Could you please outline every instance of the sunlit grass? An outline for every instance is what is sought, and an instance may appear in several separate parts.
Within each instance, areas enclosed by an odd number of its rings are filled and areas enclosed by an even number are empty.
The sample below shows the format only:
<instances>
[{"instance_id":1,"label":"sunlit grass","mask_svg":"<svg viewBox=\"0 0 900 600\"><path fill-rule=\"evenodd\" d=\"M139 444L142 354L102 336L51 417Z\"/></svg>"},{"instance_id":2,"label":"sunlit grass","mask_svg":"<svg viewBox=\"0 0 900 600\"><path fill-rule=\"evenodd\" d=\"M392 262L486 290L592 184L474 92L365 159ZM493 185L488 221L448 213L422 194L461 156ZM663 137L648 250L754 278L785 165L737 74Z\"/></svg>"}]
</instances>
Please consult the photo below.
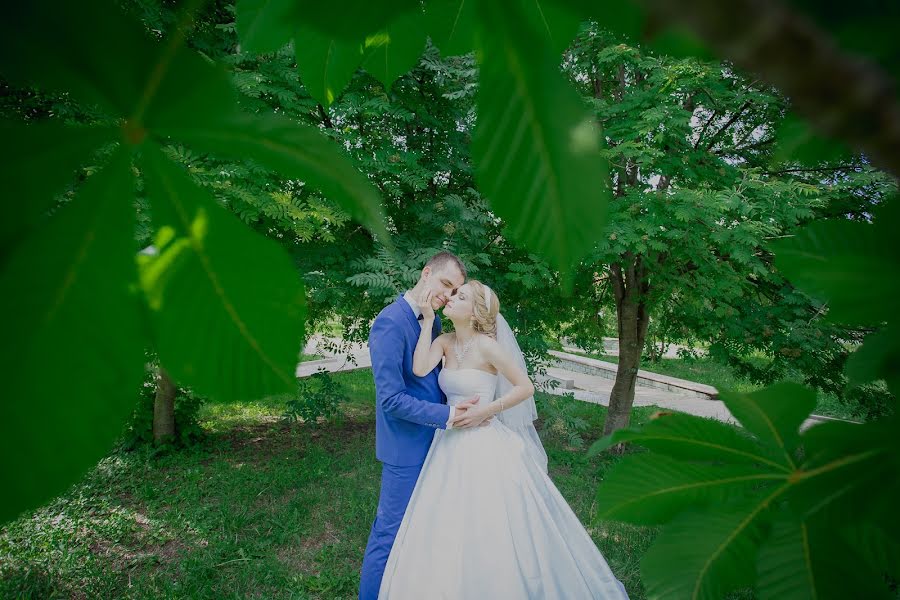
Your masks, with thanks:
<instances>
[{"instance_id":1,"label":"sunlit grass","mask_svg":"<svg viewBox=\"0 0 900 600\"><path fill-rule=\"evenodd\" d=\"M150 449L112 453L66 493L0 530L0 598L48 598L355 598L360 565L377 502L380 467L374 456L374 393L370 369L335 375L349 400L343 404L344 417L338 422L312 426L282 422L283 400L270 398L251 403L204 405L200 417L208 436L198 447L156 456ZM643 597L638 563L655 535L655 530L596 520L595 489L618 457L602 455L592 459L549 434L545 436L552 477L635 600ZM579 402L576 412L591 424L584 438L588 444L599 436L606 413L602 406ZM652 408L636 409L632 420L642 422L653 412Z\"/></svg>"}]
</instances>

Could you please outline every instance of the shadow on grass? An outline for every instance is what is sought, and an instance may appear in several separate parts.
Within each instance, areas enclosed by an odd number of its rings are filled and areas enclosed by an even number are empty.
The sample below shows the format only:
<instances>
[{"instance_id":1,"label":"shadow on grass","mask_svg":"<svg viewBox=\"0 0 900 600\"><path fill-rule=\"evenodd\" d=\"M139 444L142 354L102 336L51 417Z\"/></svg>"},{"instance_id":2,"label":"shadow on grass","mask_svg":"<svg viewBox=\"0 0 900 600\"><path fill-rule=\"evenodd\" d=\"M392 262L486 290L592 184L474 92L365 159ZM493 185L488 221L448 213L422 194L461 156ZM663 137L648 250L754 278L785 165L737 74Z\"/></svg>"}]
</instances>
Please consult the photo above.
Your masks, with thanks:
<instances>
[{"instance_id":1,"label":"shadow on grass","mask_svg":"<svg viewBox=\"0 0 900 600\"><path fill-rule=\"evenodd\" d=\"M206 406L201 416L208 434L200 446L159 456L149 449L112 453L66 493L0 530L0 598L147 598L170 597L209 598L354 598L357 591L359 569L377 501L381 465L374 458L374 393L369 370L337 375L349 399L338 422L315 425L287 425L279 420L284 407L276 398L243 404ZM565 441L548 434L545 439L552 477L634 599L643 598L638 565L656 531L596 520L595 492L606 471L619 459L608 455L588 460L583 449L567 448ZM586 403L578 406L579 416L588 421L587 444L602 430L605 408ZM645 420L655 409L642 407L633 413L636 423Z\"/></svg>"}]
</instances>

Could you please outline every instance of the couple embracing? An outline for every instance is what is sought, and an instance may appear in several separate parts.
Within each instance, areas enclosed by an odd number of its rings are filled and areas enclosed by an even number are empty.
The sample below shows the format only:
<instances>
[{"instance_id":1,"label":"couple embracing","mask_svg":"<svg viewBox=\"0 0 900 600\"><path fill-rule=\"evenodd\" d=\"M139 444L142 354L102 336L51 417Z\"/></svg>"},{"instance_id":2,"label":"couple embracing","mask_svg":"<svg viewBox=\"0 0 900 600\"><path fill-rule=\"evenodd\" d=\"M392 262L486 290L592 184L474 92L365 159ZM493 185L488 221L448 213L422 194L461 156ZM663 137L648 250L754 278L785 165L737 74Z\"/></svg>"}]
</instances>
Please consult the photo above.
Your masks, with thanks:
<instances>
[{"instance_id":1,"label":"couple embracing","mask_svg":"<svg viewBox=\"0 0 900 600\"><path fill-rule=\"evenodd\" d=\"M381 495L362 564L360 600L489 599L627 599L626 591L547 474L547 457L533 424L536 415L532 386L516 338L499 311L499 300L491 288L475 280L466 282L466 268L456 255L444 251L428 260L415 287L382 310L372 325L369 342L376 393L376 458L382 462ZM441 320L434 312L441 308L454 325L454 333L441 334Z\"/></svg>"}]
</instances>

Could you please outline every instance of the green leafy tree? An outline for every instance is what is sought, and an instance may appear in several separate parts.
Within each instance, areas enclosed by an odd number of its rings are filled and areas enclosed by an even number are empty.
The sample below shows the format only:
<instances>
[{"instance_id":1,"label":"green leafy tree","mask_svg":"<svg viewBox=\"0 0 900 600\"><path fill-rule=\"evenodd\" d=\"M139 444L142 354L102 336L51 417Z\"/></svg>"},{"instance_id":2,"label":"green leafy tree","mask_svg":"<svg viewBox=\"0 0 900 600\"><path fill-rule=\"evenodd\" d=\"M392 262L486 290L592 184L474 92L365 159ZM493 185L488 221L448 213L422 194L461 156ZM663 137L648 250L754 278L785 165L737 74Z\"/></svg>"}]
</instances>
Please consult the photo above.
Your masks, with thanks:
<instances>
[{"instance_id":1,"label":"green leafy tree","mask_svg":"<svg viewBox=\"0 0 900 600\"><path fill-rule=\"evenodd\" d=\"M0 280L9 338L1 358L10 397L30 399L10 404L3 427L4 472L3 519L59 490L104 451L121 424L141 375L143 338L150 337L173 378L215 398L240 398L290 388L303 322L303 288L283 248L246 227L171 158L173 144L214 155L238 156L316 188L391 247L377 191L338 145L314 128L281 116L242 111L227 73L185 46L187 27L180 20L159 45L115 9L98 2L73 6L14 5L0 25L0 74L17 85L33 84L44 93L65 93L101 116L91 127L78 129L53 122L3 126L7 152L1 173L16 202L4 207ZM799 110L826 133L847 140L876 164L900 174L896 98L886 72L843 55L826 34L781 6L744 0L726 5L690 0L675 3L641 0L647 14L629 4L615 10L570 0L543 3L495 2L429 2L423 14L419 3L374 1L306 5L298 12L290 0L238 4L236 22L244 46L274 52L294 37L296 48L315 48L308 29L352 64L359 43L361 62L387 89L415 63L427 36L460 52L475 49L480 71L472 144L475 182L515 243L533 249L557 272L566 290L577 280L574 265L594 249L610 196L640 173L626 164L609 167L602 149L596 119L556 67L581 17L598 16L602 24L627 33L661 30L660 21L683 24L729 58L782 88ZM749 396L726 394L727 402L747 431L705 428L701 419L659 419L645 431L622 430L603 443L662 440L656 478L609 476L605 504L610 512L651 497L649 519L670 523L644 562L644 579L653 596L715 597L725 590L752 583L763 597L884 596L877 575L895 572L898 531L895 513L900 477L895 415L859 426L840 424L796 432L812 406L810 391L785 383ZM893 310L898 268L896 198L879 207L874 223L816 222L805 234L772 246L778 268L809 295L828 303L828 318L873 330L845 367L854 383L884 380L896 396L899 369ZM134 261L135 168L149 200L157 255L138 269ZM67 202L54 202L75 169L95 155L102 164ZM323 69L327 82L318 93L327 104L341 95L340 70ZM749 201L770 183L734 169ZM714 192L689 189L681 200L703 205ZM38 149L46 150L37 184L29 164ZM873 14L862 10L851 25L874 24ZM459 18L448 32L442 15L455 9ZM895 67L894 54L874 54L886 67ZM626 278L645 263L619 264ZM766 23L776 24L779 35L759 36ZM736 289L731 278L716 290L727 296ZM690 41L663 33L656 44ZM682 427L657 436L653 428ZM605 155L625 154L621 143ZM60 377L45 377L48 364ZM38 420L35 406L51 416Z\"/></svg>"},{"instance_id":2,"label":"green leafy tree","mask_svg":"<svg viewBox=\"0 0 900 600\"><path fill-rule=\"evenodd\" d=\"M848 353L842 344L859 333L821 322L822 305L794 290L774 268L766 240L790 236L800 224L835 211L846 193L874 188L868 202L877 202L894 186L889 179L874 172L859 159L846 159L839 185L797 177L791 168L769 168L787 105L772 88L743 77L727 64L668 58L617 42L615 38L591 25L574 41L564 64L567 73L593 105L606 136L613 194L608 225L579 277L579 295L595 300L573 304L582 323L611 300L615 308L620 359L604 433L608 434L627 425L635 390L635 383L651 320L663 317L677 325L679 338L713 340L712 354L769 384L797 371L808 381L828 391L840 392L846 382L840 368ZM755 372L747 356L760 349L773 357L765 372Z\"/></svg>"}]
</instances>

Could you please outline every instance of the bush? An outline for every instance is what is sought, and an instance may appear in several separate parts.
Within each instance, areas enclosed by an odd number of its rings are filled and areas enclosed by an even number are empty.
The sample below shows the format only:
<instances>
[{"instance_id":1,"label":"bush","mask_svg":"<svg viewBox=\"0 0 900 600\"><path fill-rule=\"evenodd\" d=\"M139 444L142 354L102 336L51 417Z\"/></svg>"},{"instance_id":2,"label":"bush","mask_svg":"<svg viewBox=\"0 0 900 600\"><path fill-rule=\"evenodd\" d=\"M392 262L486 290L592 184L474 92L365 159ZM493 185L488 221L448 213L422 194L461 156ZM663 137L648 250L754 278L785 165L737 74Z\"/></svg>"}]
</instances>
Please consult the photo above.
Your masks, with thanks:
<instances>
[{"instance_id":1,"label":"bush","mask_svg":"<svg viewBox=\"0 0 900 600\"><path fill-rule=\"evenodd\" d=\"M547 440L554 440L564 445L570 450L578 450L583 448L585 444L582 434L587 430L588 424L578 413L579 401L574 400L573 394L567 394L560 396L545 394L540 394L535 396L538 414L540 418L540 429L541 437Z\"/></svg>"},{"instance_id":2,"label":"bush","mask_svg":"<svg viewBox=\"0 0 900 600\"><path fill-rule=\"evenodd\" d=\"M326 421L332 419L339 414L339 403L347 399L340 386L326 369L321 369L312 375L298 380L296 396L288 400L284 417L287 421L294 422L301 420L306 423L317 424L319 417Z\"/></svg>"},{"instance_id":3,"label":"bush","mask_svg":"<svg viewBox=\"0 0 900 600\"><path fill-rule=\"evenodd\" d=\"M853 387L845 391L840 397L840 402L846 405L853 417L867 422L889 417L895 412L896 400L883 381Z\"/></svg>"}]
</instances>

